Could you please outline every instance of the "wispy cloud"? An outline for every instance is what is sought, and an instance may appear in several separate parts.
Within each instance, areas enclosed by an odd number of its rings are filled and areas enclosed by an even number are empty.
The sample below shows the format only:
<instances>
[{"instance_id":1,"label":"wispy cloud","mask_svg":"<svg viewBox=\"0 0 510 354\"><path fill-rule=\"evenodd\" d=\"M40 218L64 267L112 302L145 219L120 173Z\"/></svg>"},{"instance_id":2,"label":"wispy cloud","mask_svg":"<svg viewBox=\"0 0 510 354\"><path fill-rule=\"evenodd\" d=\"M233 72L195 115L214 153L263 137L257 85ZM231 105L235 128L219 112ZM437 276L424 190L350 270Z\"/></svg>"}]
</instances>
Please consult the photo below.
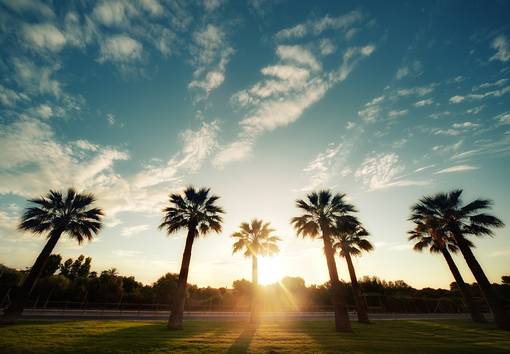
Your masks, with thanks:
<instances>
[{"instance_id":1,"label":"wispy cloud","mask_svg":"<svg viewBox=\"0 0 510 354\"><path fill-rule=\"evenodd\" d=\"M126 237L130 237L134 235L138 234L149 229L149 225L145 224L141 224L143 225L138 225L130 226L122 228L121 232L121 236Z\"/></svg>"},{"instance_id":2,"label":"wispy cloud","mask_svg":"<svg viewBox=\"0 0 510 354\"><path fill-rule=\"evenodd\" d=\"M370 56L376 47L372 45L348 48L344 53L339 69L323 73L322 66L312 51L302 45L280 45L276 47L277 64L263 68L261 72L265 78L250 88L236 93L232 98L233 102L248 112L239 122L241 130L237 139L228 145L224 146L214 158L214 164L222 169L228 162L246 159L251 153L256 137L261 134L292 123L298 119L306 109L321 99L331 87L346 79L360 59Z\"/></svg>"},{"instance_id":3,"label":"wispy cloud","mask_svg":"<svg viewBox=\"0 0 510 354\"><path fill-rule=\"evenodd\" d=\"M394 118L402 117L403 116L407 115L408 111L409 110L405 109L403 110L392 110L388 112L388 117L393 119Z\"/></svg>"},{"instance_id":4,"label":"wispy cloud","mask_svg":"<svg viewBox=\"0 0 510 354\"><path fill-rule=\"evenodd\" d=\"M141 60L143 52L143 46L140 42L126 35L116 35L105 39L101 44L99 61L102 62L109 61L121 63L126 63Z\"/></svg>"},{"instance_id":5,"label":"wispy cloud","mask_svg":"<svg viewBox=\"0 0 510 354\"><path fill-rule=\"evenodd\" d=\"M191 48L192 62L195 69L193 73L193 79L189 84L189 89L199 89L199 95L195 98L199 101L207 97L213 90L217 88L224 82L226 67L234 51L228 42L224 31L220 28L212 24L209 24L202 29L194 33L193 38L193 42Z\"/></svg>"},{"instance_id":6,"label":"wispy cloud","mask_svg":"<svg viewBox=\"0 0 510 354\"><path fill-rule=\"evenodd\" d=\"M405 179L402 174L405 170L404 165L400 163L398 155L394 153L389 153L387 154L378 154L367 157L356 171L355 176L363 182L363 184L367 186L369 191L379 190L394 187L421 186L429 184L429 181Z\"/></svg>"},{"instance_id":7,"label":"wispy cloud","mask_svg":"<svg viewBox=\"0 0 510 354\"><path fill-rule=\"evenodd\" d=\"M499 60L497 61L506 62L510 59L510 45L506 36L502 35L500 35L493 39L493 40L491 44L491 48L495 49L496 53L490 58L490 61Z\"/></svg>"},{"instance_id":8,"label":"wispy cloud","mask_svg":"<svg viewBox=\"0 0 510 354\"><path fill-rule=\"evenodd\" d=\"M454 166L443 169L436 172L434 173L437 174L456 173L460 172L464 172L474 170L476 170L480 168L470 165L456 165L458 166Z\"/></svg>"},{"instance_id":9,"label":"wispy cloud","mask_svg":"<svg viewBox=\"0 0 510 354\"><path fill-rule=\"evenodd\" d=\"M292 27L281 30L276 33L275 38L278 40L282 40L299 39L309 35L312 35L316 36L328 30L342 30L346 31L353 25L360 22L363 18L361 12L357 11L353 11L349 13L335 18L327 15L319 19L307 21L307 22L296 25Z\"/></svg>"},{"instance_id":10,"label":"wispy cloud","mask_svg":"<svg viewBox=\"0 0 510 354\"><path fill-rule=\"evenodd\" d=\"M414 106L417 107L422 107L430 105L434 104L433 103L433 99L429 99L431 98L428 99L420 100L414 103Z\"/></svg>"},{"instance_id":11,"label":"wispy cloud","mask_svg":"<svg viewBox=\"0 0 510 354\"><path fill-rule=\"evenodd\" d=\"M381 110L380 104L385 100L385 96L383 95L374 98L370 101L366 103L362 109L358 111L358 116L364 121L368 123L375 122L380 114Z\"/></svg>"},{"instance_id":12,"label":"wispy cloud","mask_svg":"<svg viewBox=\"0 0 510 354\"><path fill-rule=\"evenodd\" d=\"M24 39L28 45L37 50L46 50L54 52L60 51L63 47L65 45L66 39L61 31L53 25L49 23L45 23L41 24L26 24L22 27L22 31Z\"/></svg>"},{"instance_id":13,"label":"wispy cloud","mask_svg":"<svg viewBox=\"0 0 510 354\"><path fill-rule=\"evenodd\" d=\"M352 173L352 170L346 166L346 161L352 147L351 143L341 142L339 143L331 143L325 151L319 153L307 166L303 171L309 176L309 183L301 190L307 191L316 189L320 187L325 187L336 177L344 177Z\"/></svg>"},{"instance_id":14,"label":"wispy cloud","mask_svg":"<svg viewBox=\"0 0 510 354\"><path fill-rule=\"evenodd\" d=\"M417 60L415 60L409 65L403 66L398 69L396 74L395 77L398 81L408 76L415 77L422 75L423 71L421 62Z\"/></svg>"}]
</instances>

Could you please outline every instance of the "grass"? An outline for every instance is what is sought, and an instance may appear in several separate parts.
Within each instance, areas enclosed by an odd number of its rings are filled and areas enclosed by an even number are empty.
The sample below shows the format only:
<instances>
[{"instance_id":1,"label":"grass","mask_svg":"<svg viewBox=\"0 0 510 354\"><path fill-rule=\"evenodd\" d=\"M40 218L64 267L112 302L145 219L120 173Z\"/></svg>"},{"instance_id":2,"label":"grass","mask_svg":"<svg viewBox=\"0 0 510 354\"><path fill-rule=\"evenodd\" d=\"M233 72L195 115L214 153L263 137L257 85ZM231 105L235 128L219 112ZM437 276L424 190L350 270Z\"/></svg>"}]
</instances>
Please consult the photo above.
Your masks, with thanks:
<instances>
[{"instance_id":1,"label":"grass","mask_svg":"<svg viewBox=\"0 0 510 354\"><path fill-rule=\"evenodd\" d=\"M497 330L491 325L477 325L467 322L453 321L378 321L368 325L353 323L354 333L338 333L333 330L333 323L328 321L302 321L262 322L257 328L244 322L214 321L186 321L184 330L175 332L167 331L163 321L77 321L55 322L21 322L15 325L0 326L0 353L145 353L277 353L456 353L510 353L510 336L508 332Z\"/></svg>"}]
</instances>

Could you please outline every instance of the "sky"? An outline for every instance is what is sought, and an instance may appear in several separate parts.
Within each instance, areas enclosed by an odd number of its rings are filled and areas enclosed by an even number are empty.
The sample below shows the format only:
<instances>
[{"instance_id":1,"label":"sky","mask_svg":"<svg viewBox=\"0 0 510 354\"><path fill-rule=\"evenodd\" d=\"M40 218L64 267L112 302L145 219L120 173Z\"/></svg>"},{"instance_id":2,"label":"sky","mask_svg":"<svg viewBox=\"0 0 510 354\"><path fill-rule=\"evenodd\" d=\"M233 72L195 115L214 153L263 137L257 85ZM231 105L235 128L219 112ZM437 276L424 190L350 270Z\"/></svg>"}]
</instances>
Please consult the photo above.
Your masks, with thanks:
<instances>
[{"instance_id":1,"label":"sky","mask_svg":"<svg viewBox=\"0 0 510 354\"><path fill-rule=\"evenodd\" d=\"M504 1L339 1L194 0L72 1L0 0L0 263L17 268L31 267L46 239L15 230L27 201L52 189L74 188L97 195L97 205L105 210L105 227L93 242L80 245L63 237L55 251L65 257L92 256L95 271L111 268L149 284L167 272L179 273L186 232L168 236L158 227L170 193L181 191L186 185L205 186L221 197L218 203L225 209L223 232L200 237L194 244L189 282L203 286L230 286L235 279L250 278L251 263L240 254L232 255L233 234L241 222L257 218L270 222L282 239L278 256L260 259L260 281L270 284L284 276L302 276L308 285L329 280L321 240L299 239L288 221L299 214L294 201L324 187L347 195L368 231L376 250L355 259L357 274L404 281L415 287L448 287L453 278L441 256L414 252L405 233L413 227L408 220L411 205L424 195L463 187L465 201L482 196L494 201L493 213L510 225L509 171L510 165L510 3ZM497 230L494 238L475 239L475 254L492 282L509 273L510 235L509 227ZM461 256L454 257L467 281L474 281ZM340 278L349 279L345 262L337 257Z\"/></svg>"}]
</instances>

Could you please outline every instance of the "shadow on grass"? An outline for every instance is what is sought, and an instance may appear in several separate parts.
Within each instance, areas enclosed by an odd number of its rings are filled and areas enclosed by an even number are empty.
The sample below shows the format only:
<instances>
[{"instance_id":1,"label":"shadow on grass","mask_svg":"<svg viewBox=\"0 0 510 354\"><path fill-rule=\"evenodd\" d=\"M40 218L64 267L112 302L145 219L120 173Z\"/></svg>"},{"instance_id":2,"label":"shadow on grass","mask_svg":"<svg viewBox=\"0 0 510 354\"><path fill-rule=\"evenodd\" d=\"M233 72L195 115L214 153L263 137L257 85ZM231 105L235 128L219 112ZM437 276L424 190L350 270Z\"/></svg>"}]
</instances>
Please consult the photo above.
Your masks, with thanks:
<instances>
[{"instance_id":1,"label":"shadow on grass","mask_svg":"<svg viewBox=\"0 0 510 354\"><path fill-rule=\"evenodd\" d=\"M222 328L212 328L209 326L205 326L200 323L186 322L183 330L173 331L168 330L164 321L160 323L138 324L99 333L95 334L91 333L85 338L73 346L73 350L84 352L135 352L139 353L160 352L185 351L191 348L195 351L199 352L211 345L214 340L222 330Z\"/></svg>"},{"instance_id":2,"label":"shadow on grass","mask_svg":"<svg viewBox=\"0 0 510 354\"><path fill-rule=\"evenodd\" d=\"M253 338L258 328L259 324L247 323L246 327L235 341L230 347L226 353L232 354L236 353L247 353Z\"/></svg>"},{"instance_id":3,"label":"shadow on grass","mask_svg":"<svg viewBox=\"0 0 510 354\"><path fill-rule=\"evenodd\" d=\"M369 354L392 353L425 353L429 354L452 353L474 354L482 352L499 353L509 353L510 341L505 332L496 330L493 325L479 325L464 321L424 321L374 321L370 327L363 324L353 323L353 333L335 332L333 323L326 322L318 323L303 323L299 326L291 325L294 330L308 336L313 339L323 352L332 353L341 348L347 353L361 352Z\"/></svg>"}]
</instances>

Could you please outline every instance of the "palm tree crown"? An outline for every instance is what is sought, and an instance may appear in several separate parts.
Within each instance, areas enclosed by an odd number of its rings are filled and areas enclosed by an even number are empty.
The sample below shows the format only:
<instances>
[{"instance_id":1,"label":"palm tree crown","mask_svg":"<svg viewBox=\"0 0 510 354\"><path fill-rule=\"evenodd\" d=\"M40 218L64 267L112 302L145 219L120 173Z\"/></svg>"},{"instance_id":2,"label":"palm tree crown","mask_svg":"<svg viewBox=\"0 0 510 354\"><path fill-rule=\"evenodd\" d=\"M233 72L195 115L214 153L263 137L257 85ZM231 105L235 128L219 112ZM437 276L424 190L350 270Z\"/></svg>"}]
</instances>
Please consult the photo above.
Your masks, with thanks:
<instances>
[{"instance_id":1,"label":"palm tree crown","mask_svg":"<svg viewBox=\"0 0 510 354\"><path fill-rule=\"evenodd\" d=\"M365 238L371 234L362 226L360 222L356 220L355 222L337 223L334 229L334 249L338 249L341 257L345 257L347 253L354 256L359 256L363 252L368 252L374 249L370 241Z\"/></svg>"},{"instance_id":2,"label":"palm tree crown","mask_svg":"<svg viewBox=\"0 0 510 354\"><path fill-rule=\"evenodd\" d=\"M337 193L333 195L329 190L322 190L318 192L313 192L307 195L307 201L301 200L296 200L296 206L300 209L304 211L303 215L290 219L299 236L315 238L319 236L321 230L328 232L335 227L337 222L350 222L354 217L348 214L356 211L355 207L345 201L345 194Z\"/></svg>"},{"instance_id":3,"label":"palm tree crown","mask_svg":"<svg viewBox=\"0 0 510 354\"><path fill-rule=\"evenodd\" d=\"M441 222L435 218L428 215L421 215L420 218L416 212L413 216L416 227L412 230L408 231L409 236L408 241L416 241L413 247L414 250L420 252L424 250L422 249L429 248L430 253L439 253L444 249L445 249L453 253L457 253L459 249L454 238L450 232L441 227ZM474 247L471 241L465 239L466 242L469 247Z\"/></svg>"},{"instance_id":4,"label":"palm tree crown","mask_svg":"<svg viewBox=\"0 0 510 354\"><path fill-rule=\"evenodd\" d=\"M265 256L270 256L279 252L279 248L277 242L281 240L279 237L271 235L275 231L270 226L269 222L265 223L261 220L253 219L250 224L245 222L240 225L240 230L231 235L238 240L233 244L233 253L236 253L245 250L244 255L245 257L258 256L258 255Z\"/></svg>"},{"instance_id":5,"label":"palm tree crown","mask_svg":"<svg viewBox=\"0 0 510 354\"><path fill-rule=\"evenodd\" d=\"M462 190L458 189L448 193L439 193L435 195L423 197L412 209L411 221L423 223L424 218L434 218L437 227L449 233L456 232L462 235L489 236L493 236L493 232L492 228L503 227L504 223L496 217L483 211L491 208L492 202L486 199L477 199L463 206L461 198Z\"/></svg>"},{"instance_id":6,"label":"palm tree crown","mask_svg":"<svg viewBox=\"0 0 510 354\"><path fill-rule=\"evenodd\" d=\"M204 235L211 231L218 233L222 231L222 217L219 215L224 213L223 209L214 203L220 198L215 195L210 195L210 188L202 188L198 190L191 186L184 190L183 194L174 193L170 195L170 205L163 210L164 215L163 220L159 227L166 229L168 234L174 233L183 228L194 229L198 231L194 236L200 233Z\"/></svg>"},{"instance_id":7,"label":"palm tree crown","mask_svg":"<svg viewBox=\"0 0 510 354\"><path fill-rule=\"evenodd\" d=\"M36 234L41 234L50 231L58 231L66 234L80 243L85 239L90 240L99 232L102 226L103 210L91 206L95 201L95 197L91 194L81 194L70 188L65 196L59 191L51 191L44 196L29 200L34 206L27 208L23 214L18 229L25 231L30 231Z\"/></svg>"}]
</instances>

